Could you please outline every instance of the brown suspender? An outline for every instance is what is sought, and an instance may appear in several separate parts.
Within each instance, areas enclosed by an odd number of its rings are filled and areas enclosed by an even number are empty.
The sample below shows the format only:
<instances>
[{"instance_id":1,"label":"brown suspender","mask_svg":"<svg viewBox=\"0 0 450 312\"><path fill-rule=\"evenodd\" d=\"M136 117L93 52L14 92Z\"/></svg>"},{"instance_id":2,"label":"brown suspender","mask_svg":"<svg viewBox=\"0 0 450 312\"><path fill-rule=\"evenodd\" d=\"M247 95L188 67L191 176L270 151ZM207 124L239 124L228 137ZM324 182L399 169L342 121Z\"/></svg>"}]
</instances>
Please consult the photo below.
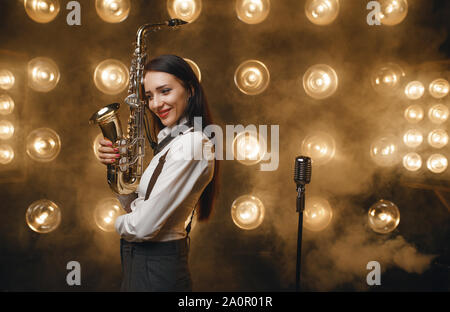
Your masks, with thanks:
<instances>
[{"instance_id":1,"label":"brown suspender","mask_svg":"<svg viewBox=\"0 0 450 312\"><path fill-rule=\"evenodd\" d=\"M169 148L166 153L159 158L159 161L157 166L154 171L149 183L146 194L145 199L146 200L148 199L153 188L161 172L164 165L166 156L170 150L170 148Z\"/></svg>"}]
</instances>

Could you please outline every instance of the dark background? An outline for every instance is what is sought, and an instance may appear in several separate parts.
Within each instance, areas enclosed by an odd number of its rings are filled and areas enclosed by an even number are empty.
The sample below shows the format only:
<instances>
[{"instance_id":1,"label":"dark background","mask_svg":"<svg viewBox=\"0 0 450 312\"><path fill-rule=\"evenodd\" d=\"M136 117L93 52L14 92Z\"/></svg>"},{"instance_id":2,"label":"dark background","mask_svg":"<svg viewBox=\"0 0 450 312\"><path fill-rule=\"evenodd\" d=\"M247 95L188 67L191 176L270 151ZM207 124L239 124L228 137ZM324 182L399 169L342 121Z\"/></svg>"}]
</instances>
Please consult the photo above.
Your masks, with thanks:
<instances>
[{"instance_id":1,"label":"dark background","mask_svg":"<svg viewBox=\"0 0 450 312\"><path fill-rule=\"evenodd\" d=\"M203 0L203 12L195 22L175 31L165 30L152 34L148 41L150 56L171 53L194 60L201 69L203 82L216 123L225 129L225 125L280 125L280 165L275 172L258 171L258 165L247 167L235 161L222 161L221 189L213 217L208 223L196 225L193 229L190 262L196 291L294 291L297 226L295 207L296 190L292 177L293 161L300 153L301 140L310 129L329 131L336 139L338 148L337 159L322 167L313 170L313 180L306 193L325 195L337 212L332 224L322 233L304 231L303 258L304 290L368 291L446 291L450 289L449 271L450 211L446 203L450 174L431 175L424 169L415 175L407 174L401 166L380 169L372 165L368 152L370 141L378 132L389 131L398 134L404 125L402 99L382 97L371 89L369 78L373 66L381 62L396 61L405 67L411 80L429 68L425 64L440 64L438 72L448 80L450 49L450 2L443 0L411 1L407 18L399 25L392 27L366 25L366 1L353 0L342 3L339 16L333 24L322 27L311 24L304 14L304 1L290 0L272 1L269 17L261 24L247 25L236 18L234 1ZM91 145L100 129L88 125L88 118L101 106L124 99L126 92L117 96L104 95L96 89L92 79L95 66L104 59L115 58L129 66L136 31L141 24L169 19L165 1L133 0L130 16L119 24L107 24L96 15L94 1L81 1L81 26L67 26L65 1L61 1L61 10L55 21L40 25L28 18L21 1L8 0L0 2L0 34L1 64L8 64L15 70L17 83L10 93L16 98L18 127L16 145L19 150L14 169L1 169L0 206L3 219L0 229L0 289L6 291L118 291L121 279L118 234L101 232L93 223L92 212L99 199L113 196L105 181L105 168L95 160ZM420 254L435 255L425 271L416 273L405 270L405 266L380 261L383 268L382 285L374 287L365 286L365 267L355 269L364 273L352 279L332 255L333 242L349 235L350 222L359 226L353 237L367 237L367 246L379 246L400 236ZM309 66L319 63L330 64L338 73L340 85L335 95L318 103L305 94L297 82ZM24 139L29 131L42 126L53 128L61 136L62 148L57 158L51 163L37 163L26 157ZM257 96L244 95L234 86L233 75L238 65L246 59L259 59L270 69L271 80L268 90ZM51 57L58 65L62 76L58 86L48 94L35 92L26 86L26 62L37 56ZM262 200L266 209L265 220L259 228L248 232L237 228L230 217L230 207L236 197L251 193ZM25 222L25 211L32 202L46 197L61 206L62 224L50 234L39 234L32 231ZM380 198L392 200L401 210L401 221L395 232L384 236L372 233L365 224L367 209ZM68 286L66 264L73 260L80 262L82 271L82 286ZM316 253L331 256L322 262L312 256ZM124 123L128 113L126 105L120 109ZM321 266L321 274L312 270L313 263ZM356 258L360 254L357 248L350 251ZM439 186L442 200L435 194ZM440 151L448 156L449 147ZM420 183L421 187L411 187L411 183ZM328 273L333 282L319 282L327 280Z\"/></svg>"}]
</instances>

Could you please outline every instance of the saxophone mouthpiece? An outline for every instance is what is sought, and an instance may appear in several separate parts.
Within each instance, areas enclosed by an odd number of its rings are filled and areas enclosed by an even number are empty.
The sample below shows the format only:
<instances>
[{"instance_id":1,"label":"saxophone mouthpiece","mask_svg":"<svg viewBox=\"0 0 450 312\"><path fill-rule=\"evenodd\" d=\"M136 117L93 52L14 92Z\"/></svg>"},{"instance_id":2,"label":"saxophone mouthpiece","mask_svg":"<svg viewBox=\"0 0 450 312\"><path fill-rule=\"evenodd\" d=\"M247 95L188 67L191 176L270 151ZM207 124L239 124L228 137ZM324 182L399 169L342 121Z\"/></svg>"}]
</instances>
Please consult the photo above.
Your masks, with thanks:
<instances>
[{"instance_id":1,"label":"saxophone mouthpiece","mask_svg":"<svg viewBox=\"0 0 450 312\"><path fill-rule=\"evenodd\" d=\"M174 27L182 25L189 23L180 19L172 19L167 22L168 27L169 26Z\"/></svg>"}]
</instances>

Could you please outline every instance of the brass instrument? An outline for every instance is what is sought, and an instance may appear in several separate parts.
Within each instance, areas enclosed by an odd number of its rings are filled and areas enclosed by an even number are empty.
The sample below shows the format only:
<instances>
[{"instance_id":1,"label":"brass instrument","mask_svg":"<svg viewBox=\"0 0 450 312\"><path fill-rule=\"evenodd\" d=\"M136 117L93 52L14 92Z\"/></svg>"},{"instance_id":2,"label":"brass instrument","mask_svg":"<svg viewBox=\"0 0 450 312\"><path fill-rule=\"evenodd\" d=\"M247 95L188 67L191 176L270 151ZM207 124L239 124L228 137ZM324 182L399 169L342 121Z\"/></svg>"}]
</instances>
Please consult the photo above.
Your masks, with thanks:
<instances>
[{"instance_id":1,"label":"brass instrument","mask_svg":"<svg viewBox=\"0 0 450 312\"><path fill-rule=\"evenodd\" d=\"M113 103L102 108L92 115L90 119L90 124L98 124L105 138L113 142L113 146L119 149L120 157L117 164L107 164L107 181L111 188L115 193L123 195L133 193L139 184L143 171L143 163L145 155L145 137L144 118L146 101L143 84L144 78L144 68L147 58L145 42L145 36L149 30L157 31L166 26L173 28L187 23L179 19L172 19L163 23L142 25L137 32L136 41L136 45L130 68L130 76L128 94L124 101L129 105L130 113L128 124L127 135L123 134L119 117L118 115L119 103ZM157 144L155 142L151 142L152 146Z\"/></svg>"}]
</instances>

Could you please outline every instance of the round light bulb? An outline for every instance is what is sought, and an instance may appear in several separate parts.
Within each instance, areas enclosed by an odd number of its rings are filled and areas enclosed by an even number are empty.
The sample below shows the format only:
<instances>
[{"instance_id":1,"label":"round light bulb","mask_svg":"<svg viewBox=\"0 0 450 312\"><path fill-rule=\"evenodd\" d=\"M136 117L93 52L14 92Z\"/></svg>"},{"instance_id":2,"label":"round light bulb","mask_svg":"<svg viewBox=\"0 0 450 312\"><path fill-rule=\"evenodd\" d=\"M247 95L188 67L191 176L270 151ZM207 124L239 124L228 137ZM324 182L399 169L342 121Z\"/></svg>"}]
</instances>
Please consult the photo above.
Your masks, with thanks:
<instances>
[{"instance_id":1,"label":"round light bulb","mask_svg":"<svg viewBox=\"0 0 450 312\"><path fill-rule=\"evenodd\" d=\"M304 214L304 225L308 230L315 231L321 231L325 229L330 223L333 217L333 213L331 207L329 203L326 199L318 197L307 197L306 200Z\"/></svg>"},{"instance_id":2,"label":"round light bulb","mask_svg":"<svg viewBox=\"0 0 450 312\"><path fill-rule=\"evenodd\" d=\"M431 172L436 173L440 173L444 172L447 168L448 164L448 160L447 159L444 155L440 154L433 154L428 158L427 163L427 167Z\"/></svg>"},{"instance_id":3,"label":"round light bulb","mask_svg":"<svg viewBox=\"0 0 450 312\"><path fill-rule=\"evenodd\" d=\"M440 78L431 82L429 86L429 92L431 96L437 99L439 99L445 97L449 92L450 86L448 81L442 78Z\"/></svg>"},{"instance_id":4,"label":"round light bulb","mask_svg":"<svg viewBox=\"0 0 450 312\"><path fill-rule=\"evenodd\" d=\"M130 10L131 5L130 0L96 0L95 4L97 13L100 18L106 22L111 23L119 23L123 21L128 17Z\"/></svg>"},{"instance_id":5,"label":"round light bulb","mask_svg":"<svg viewBox=\"0 0 450 312\"><path fill-rule=\"evenodd\" d=\"M334 158L336 147L335 141L333 137L326 133L322 132L314 132L307 135L302 142L301 147L301 153L306 156L310 157L312 163L315 167L321 166L326 164Z\"/></svg>"},{"instance_id":6,"label":"round light bulb","mask_svg":"<svg viewBox=\"0 0 450 312\"><path fill-rule=\"evenodd\" d=\"M34 160L41 162L49 162L55 159L58 155L60 151L61 147L61 142L58 134L54 130L47 128L40 128L32 131L27 137L26 141L27 155Z\"/></svg>"},{"instance_id":7,"label":"round light bulb","mask_svg":"<svg viewBox=\"0 0 450 312\"><path fill-rule=\"evenodd\" d=\"M194 73L197 77L199 81L200 83L201 81L201 72L197 64L193 61L189 59L185 58L184 59L190 66Z\"/></svg>"},{"instance_id":8,"label":"round light bulb","mask_svg":"<svg viewBox=\"0 0 450 312\"><path fill-rule=\"evenodd\" d=\"M233 141L233 154L236 160L241 163L248 166L256 164L260 162L264 156L266 151L265 150L266 143L262 137L262 135L259 139L257 132L247 131L243 131L236 136Z\"/></svg>"},{"instance_id":9,"label":"round light bulb","mask_svg":"<svg viewBox=\"0 0 450 312\"><path fill-rule=\"evenodd\" d=\"M403 139L404 142L406 146L414 148L420 146L423 141L423 136L421 132L419 130L415 129L410 129L404 134Z\"/></svg>"},{"instance_id":10,"label":"round light bulb","mask_svg":"<svg viewBox=\"0 0 450 312\"><path fill-rule=\"evenodd\" d=\"M412 100L416 100L422 97L425 89L423 85L420 81L413 81L409 83L408 83L405 88L405 91L404 91L407 98Z\"/></svg>"},{"instance_id":11,"label":"round light bulb","mask_svg":"<svg viewBox=\"0 0 450 312\"><path fill-rule=\"evenodd\" d=\"M339 13L340 6L339 4L339 0L307 0L305 4L305 13L308 19L313 23L321 26L331 24L337 17Z\"/></svg>"},{"instance_id":12,"label":"round light bulb","mask_svg":"<svg viewBox=\"0 0 450 312\"><path fill-rule=\"evenodd\" d=\"M199 16L201 12L202 8L202 0L167 0L167 8L169 15L173 18L177 18L190 23L194 22Z\"/></svg>"},{"instance_id":13,"label":"round light bulb","mask_svg":"<svg viewBox=\"0 0 450 312\"><path fill-rule=\"evenodd\" d=\"M40 23L46 23L50 22L55 19L58 14L60 10L60 5L58 0L24 0L24 4L25 10L28 16L34 21Z\"/></svg>"},{"instance_id":14,"label":"round light bulb","mask_svg":"<svg viewBox=\"0 0 450 312\"><path fill-rule=\"evenodd\" d=\"M5 144L0 144L0 164L5 165L11 162L14 158L14 152L13 148L9 145Z\"/></svg>"},{"instance_id":15,"label":"round light bulb","mask_svg":"<svg viewBox=\"0 0 450 312\"><path fill-rule=\"evenodd\" d=\"M398 147L398 143L397 138L391 135L387 135L389 136L380 137L374 140L370 148L370 154L372 159L376 164L380 166L387 167L392 166L398 163L399 159Z\"/></svg>"},{"instance_id":16,"label":"round light bulb","mask_svg":"<svg viewBox=\"0 0 450 312\"><path fill-rule=\"evenodd\" d=\"M257 197L250 195L244 195L239 197L232 203L231 212L232 219L236 226L242 229L247 230L251 230L256 228L260 226L264 219L265 211L264 205L262 203Z\"/></svg>"},{"instance_id":17,"label":"round light bulb","mask_svg":"<svg viewBox=\"0 0 450 312\"><path fill-rule=\"evenodd\" d=\"M379 200L378 202L371 206L368 212L368 217L369 225L373 231L383 234L389 233L396 229L400 221L400 213L398 208L393 202L385 200Z\"/></svg>"},{"instance_id":18,"label":"round light bulb","mask_svg":"<svg viewBox=\"0 0 450 312\"><path fill-rule=\"evenodd\" d=\"M5 94L0 94L0 115L8 115L12 113L14 109L14 102L12 98L9 95Z\"/></svg>"},{"instance_id":19,"label":"round light bulb","mask_svg":"<svg viewBox=\"0 0 450 312\"><path fill-rule=\"evenodd\" d=\"M255 60L249 60L244 62L239 65L235 72L234 77L235 84L239 90L245 94L250 95L256 95L261 93L265 91L269 84L270 80L270 76L269 72L267 68L262 62Z\"/></svg>"},{"instance_id":20,"label":"round light bulb","mask_svg":"<svg viewBox=\"0 0 450 312\"><path fill-rule=\"evenodd\" d=\"M5 140L10 139L14 134L14 130L15 130L14 126L10 121L6 120L1 120L0 123L0 139Z\"/></svg>"},{"instance_id":21,"label":"round light bulb","mask_svg":"<svg viewBox=\"0 0 450 312\"><path fill-rule=\"evenodd\" d=\"M41 92L48 92L54 89L58 83L60 78L60 73L58 67L54 61L48 58L43 57L39 57L31 60L28 64L28 83L31 88L36 91Z\"/></svg>"},{"instance_id":22,"label":"round light bulb","mask_svg":"<svg viewBox=\"0 0 450 312\"><path fill-rule=\"evenodd\" d=\"M338 78L336 73L333 68L327 65L323 64L319 64L310 67L305 73L302 80L304 89L307 94L313 98L318 99L323 99L329 97L334 94L337 89L338 85Z\"/></svg>"},{"instance_id":23,"label":"round light bulb","mask_svg":"<svg viewBox=\"0 0 450 312\"><path fill-rule=\"evenodd\" d=\"M15 78L12 72L8 70L4 69L1 69L0 72L0 88L4 90L8 90L12 88L13 87L15 82Z\"/></svg>"},{"instance_id":24,"label":"round light bulb","mask_svg":"<svg viewBox=\"0 0 450 312\"><path fill-rule=\"evenodd\" d=\"M403 166L409 171L414 171L412 172L419 170L422 166L422 159L420 155L414 152L413 152L406 154L403 158Z\"/></svg>"},{"instance_id":25,"label":"round light bulb","mask_svg":"<svg viewBox=\"0 0 450 312\"><path fill-rule=\"evenodd\" d=\"M408 11L408 4L406 0L379 0L378 2L380 5L381 10L377 15L379 21L384 25L393 26L398 24L402 22L406 18Z\"/></svg>"},{"instance_id":26,"label":"round light bulb","mask_svg":"<svg viewBox=\"0 0 450 312\"><path fill-rule=\"evenodd\" d=\"M34 231L40 233L48 233L56 229L60 225L61 219L61 215L60 208L53 202L49 200L45 199L41 199L32 203L28 208L26 212L26 221L29 227Z\"/></svg>"},{"instance_id":27,"label":"round light bulb","mask_svg":"<svg viewBox=\"0 0 450 312\"><path fill-rule=\"evenodd\" d=\"M449 138L447 132L443 129L436 129L432 131L431 131L428 136L428 142L431 147L436 148L441 148L447 145Z\"/></svg>"},{"instance_id":28,"label":"round light bulb","mask_svg":"<svg viewBox=\"0 0 450 312\"><path fill-rule=\"evenodd\" d=\"M441 124L447 121L449 114L449 110L447 106L439 103L434 105L430 108L428 112L428 116L431 122L435 124Z\"/></svg>"},{"instance_id":29,"label":"round light bulb","mask_svg":"<svg viewBox=\"0 0 450 312\"><path fill-rule=\"evenodd\" d=\"M107 198L99 201L96 206L94 210L94 219L97 226L102 230L106 232L111 232L115 230L114 224L116 219L121 213L121 205L118 199L114 198Z\"/></svg>"},{"instance_id":30,"label":"round light bulb","mask_svg":"<svg viewBox=\"0 0 450 312\"><path fill-rule=\"evenodd\" d=\"M410 123L414 124L419 122L423 119L424 113L423 108L419 105L416 104L409 106L405 111L404 115L406 120Z\"/></svg>"},{"instance_id":31,"label":"round light bulb","mask_svg":"<svg viewBox=\"0 0 450 312\"><path fill-rule=\"evenodd\" d=\"M250 24L257 24L263 22L267 17L270 11L270 0L237 0L236 3L236 7L235 7L238 18L245 23Z\"/></svg>"},{"instance_id":32,"label":"round light bulb","mask_svg":"<svg viewBox=\"0 0 450 312\"><path fill-rule=\"evenodd\" d=\"M381 94L390 95L394 94L401 84L406 75L402 68L398 64L392 63L387 63L379 66L372 72L371 77L371 83L374 90Z\"/></svg>"},{"instance_id":33,"label":"round light bulb","mask_svg":"<svg viewBox=\"0 0 450 312\"><path fill-rule=\"evenodd\" d=\"M117 60L111 59L107 59L98 64L94 72L94 82L97 88L102 92L106 94L113 95L119 94L123 91L128 87L129 79L129 72L127 67L121 62Z\"/></svg>"}]
</instances>

